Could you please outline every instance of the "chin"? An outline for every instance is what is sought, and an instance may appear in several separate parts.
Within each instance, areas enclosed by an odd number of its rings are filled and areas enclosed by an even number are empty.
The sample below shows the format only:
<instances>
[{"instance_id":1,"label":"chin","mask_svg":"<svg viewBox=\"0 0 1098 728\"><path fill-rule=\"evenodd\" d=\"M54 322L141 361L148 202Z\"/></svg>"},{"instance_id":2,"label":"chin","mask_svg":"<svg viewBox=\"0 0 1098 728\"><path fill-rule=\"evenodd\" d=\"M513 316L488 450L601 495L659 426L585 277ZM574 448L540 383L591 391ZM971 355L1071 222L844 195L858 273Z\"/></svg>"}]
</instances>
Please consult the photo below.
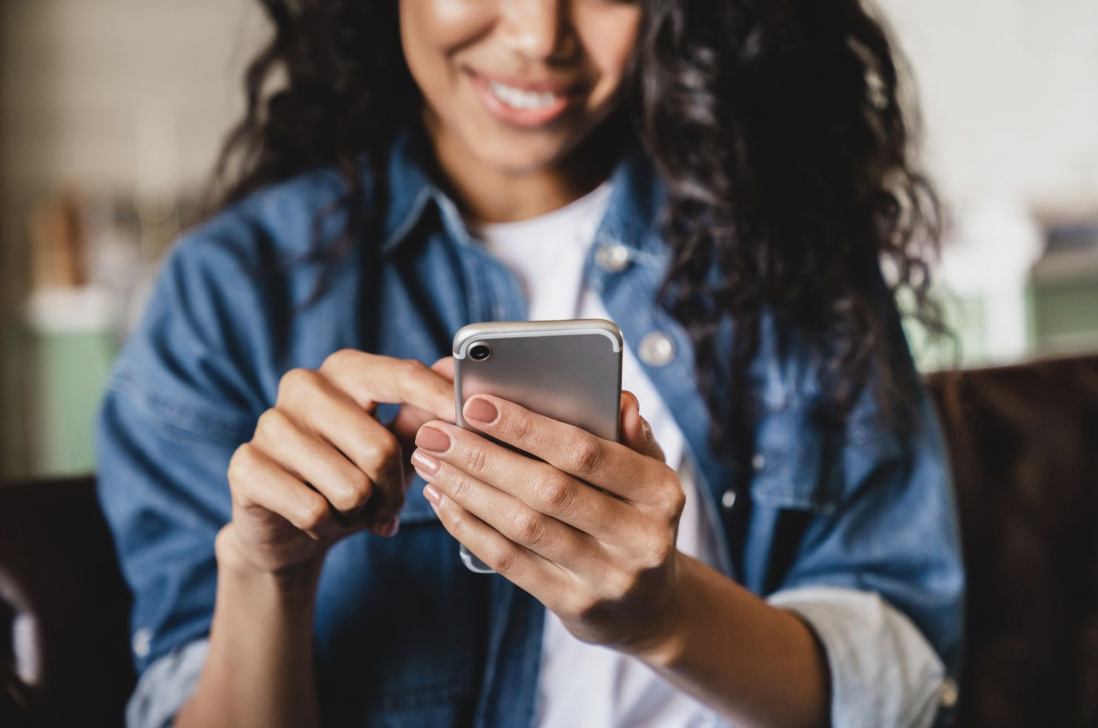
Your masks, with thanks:
<instances>
[{"instance_id":1,"label":"chin","mask_svg":"<svg viewBox=\"0 0 1098 728\"><path fill-rule=\"evenodd\" d=\"M566 151L567 145L554 140L540 143L532 141L505 142L497 140L486 144L479 149L477 155L487 164L509 173L519 174L537 171L558 162Z\"/></svg>"}]
</instances>

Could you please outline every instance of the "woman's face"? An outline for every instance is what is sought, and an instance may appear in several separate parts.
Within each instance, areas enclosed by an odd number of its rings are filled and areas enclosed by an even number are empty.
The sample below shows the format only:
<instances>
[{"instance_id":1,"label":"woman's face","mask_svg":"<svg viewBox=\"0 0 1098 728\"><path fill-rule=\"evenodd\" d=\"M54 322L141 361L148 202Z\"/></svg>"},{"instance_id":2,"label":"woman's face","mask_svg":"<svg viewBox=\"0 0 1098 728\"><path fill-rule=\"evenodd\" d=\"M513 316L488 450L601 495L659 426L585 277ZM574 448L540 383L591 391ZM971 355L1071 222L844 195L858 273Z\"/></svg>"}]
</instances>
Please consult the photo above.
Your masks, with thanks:
<instances>
[{"instance_id":1,"label":"woman's face","mask_svg":"<svg viewBox=\"0 0 1098 728\"><path fill-rule=\"evenodd\" d=\"M614 109L620 96L624 71L636 39L641 13L638 3L618 0L400 0L401 36L407 63L425 98L428 124L438 144L460 145L480 163L509 172L535 171L562 160Z\"/></svg>"}]
</instances>

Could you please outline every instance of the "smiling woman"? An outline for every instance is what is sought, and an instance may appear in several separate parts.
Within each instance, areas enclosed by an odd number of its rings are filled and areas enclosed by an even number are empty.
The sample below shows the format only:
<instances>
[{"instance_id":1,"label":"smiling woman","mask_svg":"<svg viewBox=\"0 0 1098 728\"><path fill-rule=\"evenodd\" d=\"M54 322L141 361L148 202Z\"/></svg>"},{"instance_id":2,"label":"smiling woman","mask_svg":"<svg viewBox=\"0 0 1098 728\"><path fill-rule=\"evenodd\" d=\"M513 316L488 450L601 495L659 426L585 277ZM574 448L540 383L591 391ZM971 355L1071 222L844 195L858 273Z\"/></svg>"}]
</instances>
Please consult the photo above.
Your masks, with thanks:
<instances>
[{"instance_id":1,"label":"smiling woman","mask_svg":"<svg viewBox=\"0 0 1098 728\"><path fill-rule=\"evenodd\" d=\"M938 718L938 688L958 668L963 584L950 482L937 425L905 347L893 294L906 287L925 305L925 258L936 240L934 195L911 162L894 61L884 32L857 0L695 3L594 0L264 0L276 33L247 73L248 114L228 139L221 170L231 181L221 211L179 243L162 272L144 321L122 354L100 415L100 494L134 595L142 677L130 709L131 726L578 726L929 726ZM451 338L469 322L530 318L611 318L624 333L621 442L610 442L495 396L471 397L462 413L477 430L455 428ZM455 537L498 574L471 574L458 560ZM889 286L880 272L882 257L898 272Z\"/></svg>"},{"instance_id":2,"label":"smiling woman","mask_svg":"<svg viewBox=\"0 0 1098 728\"><path fill-rule=\"evenodd\" d=\"M619 107L627 79L625 72L635 46L641 15L640 4L604 1L567 3L567 14L559 2L466 3L443 0L415 0L401 3L401 35L408 68L425 98L425 124L433 139L439 163L469 211L483 221L494 222L528 218L558 208L607 176L607 154L591 154L592 132ZM574 178L568 186L548 179L517 200L505 192L517 177Z\"/></svg>"}]
</instances>

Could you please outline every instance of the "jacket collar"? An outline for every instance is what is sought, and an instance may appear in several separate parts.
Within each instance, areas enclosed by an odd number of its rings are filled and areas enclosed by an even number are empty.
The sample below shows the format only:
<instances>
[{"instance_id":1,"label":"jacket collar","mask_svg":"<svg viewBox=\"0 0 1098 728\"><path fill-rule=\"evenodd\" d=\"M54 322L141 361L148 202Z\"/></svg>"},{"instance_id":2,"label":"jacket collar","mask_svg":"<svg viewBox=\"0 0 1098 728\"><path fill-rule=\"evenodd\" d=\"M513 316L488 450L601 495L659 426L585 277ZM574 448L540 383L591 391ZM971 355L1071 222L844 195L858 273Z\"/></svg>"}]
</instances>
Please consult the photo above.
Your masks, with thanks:
<instances>
[{"instance_id":1,"label":"jacket collar","mask_svg":"<svg viewBox=\"0 0 1098 728\"><path fill-rule=\"evenodd\" d=\"M461 217L456 204L433 181L428 173L430 145L422 131L408 128L399 133L393 143L387 167L388 202L381 255L389 255L401 246L433 204L438 211L447 233L460 243L471 243L472 239ZM596 240L601 243L619 243L628 247L635 262L643 264L660 265L665 261L665 246L659 231L659 219L665 199L665 191L650 161L639 145L632 145L623 154L611 175L612 190L606 214L596 233Z\"/></svg>"},{"instance_id":2,"label":"jacket collar","mask_svg":"<svg viewBox=\"0 0 1098 728\"><path fill-rule=\"evenodd\" d=\"M424 163L425 143L422 133L405 128L396 137L392 145L387 166L387 204L384 233L381 254L386 256L402 244L422 217L429 201L439 193L427 174Z\"/></svg>"},{"instance_id":3,"label":"jacket collar","mask_svg":"<svg viewBox=\"0 0 1098 728\"><path fill-rule=\"evenodd\" d=\"M632 145L626 149L611 175L612 190L606 214L596 234L596 242L603 244L620 244L629 249L631 261L638 264L660 267L666 262L667 248L660 229L666 196L665 189L646 153L637 145Z\"/></svg>"}]
</instances>

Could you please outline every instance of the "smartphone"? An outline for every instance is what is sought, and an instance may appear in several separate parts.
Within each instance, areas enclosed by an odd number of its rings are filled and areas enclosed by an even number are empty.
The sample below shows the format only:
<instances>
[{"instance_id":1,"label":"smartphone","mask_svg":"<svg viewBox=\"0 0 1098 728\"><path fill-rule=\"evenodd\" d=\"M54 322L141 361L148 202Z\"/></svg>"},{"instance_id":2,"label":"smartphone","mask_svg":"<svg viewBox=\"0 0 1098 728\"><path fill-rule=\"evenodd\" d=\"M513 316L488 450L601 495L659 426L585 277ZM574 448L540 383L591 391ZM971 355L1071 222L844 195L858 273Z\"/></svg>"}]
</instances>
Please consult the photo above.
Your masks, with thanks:
<instances>
[{"instance_id":1,"label":"smartphone","mask_svg":"<svg viewBox=\"0 0 1098 728\"><path fill-rule=\"evenodd\" d=\"M462 327L454 337L453 345L457 425L463 428L486 435L465 422L462 412L465 401L476 394L491 394L509 400L540 414L574 425L604 439L620 442L620 410L623 337L617 324L603 319L563 320L477 323ZM461 545L460 554L466 568L479 573L493 573L492 569Z\"/></svg>"}]
</instances>

